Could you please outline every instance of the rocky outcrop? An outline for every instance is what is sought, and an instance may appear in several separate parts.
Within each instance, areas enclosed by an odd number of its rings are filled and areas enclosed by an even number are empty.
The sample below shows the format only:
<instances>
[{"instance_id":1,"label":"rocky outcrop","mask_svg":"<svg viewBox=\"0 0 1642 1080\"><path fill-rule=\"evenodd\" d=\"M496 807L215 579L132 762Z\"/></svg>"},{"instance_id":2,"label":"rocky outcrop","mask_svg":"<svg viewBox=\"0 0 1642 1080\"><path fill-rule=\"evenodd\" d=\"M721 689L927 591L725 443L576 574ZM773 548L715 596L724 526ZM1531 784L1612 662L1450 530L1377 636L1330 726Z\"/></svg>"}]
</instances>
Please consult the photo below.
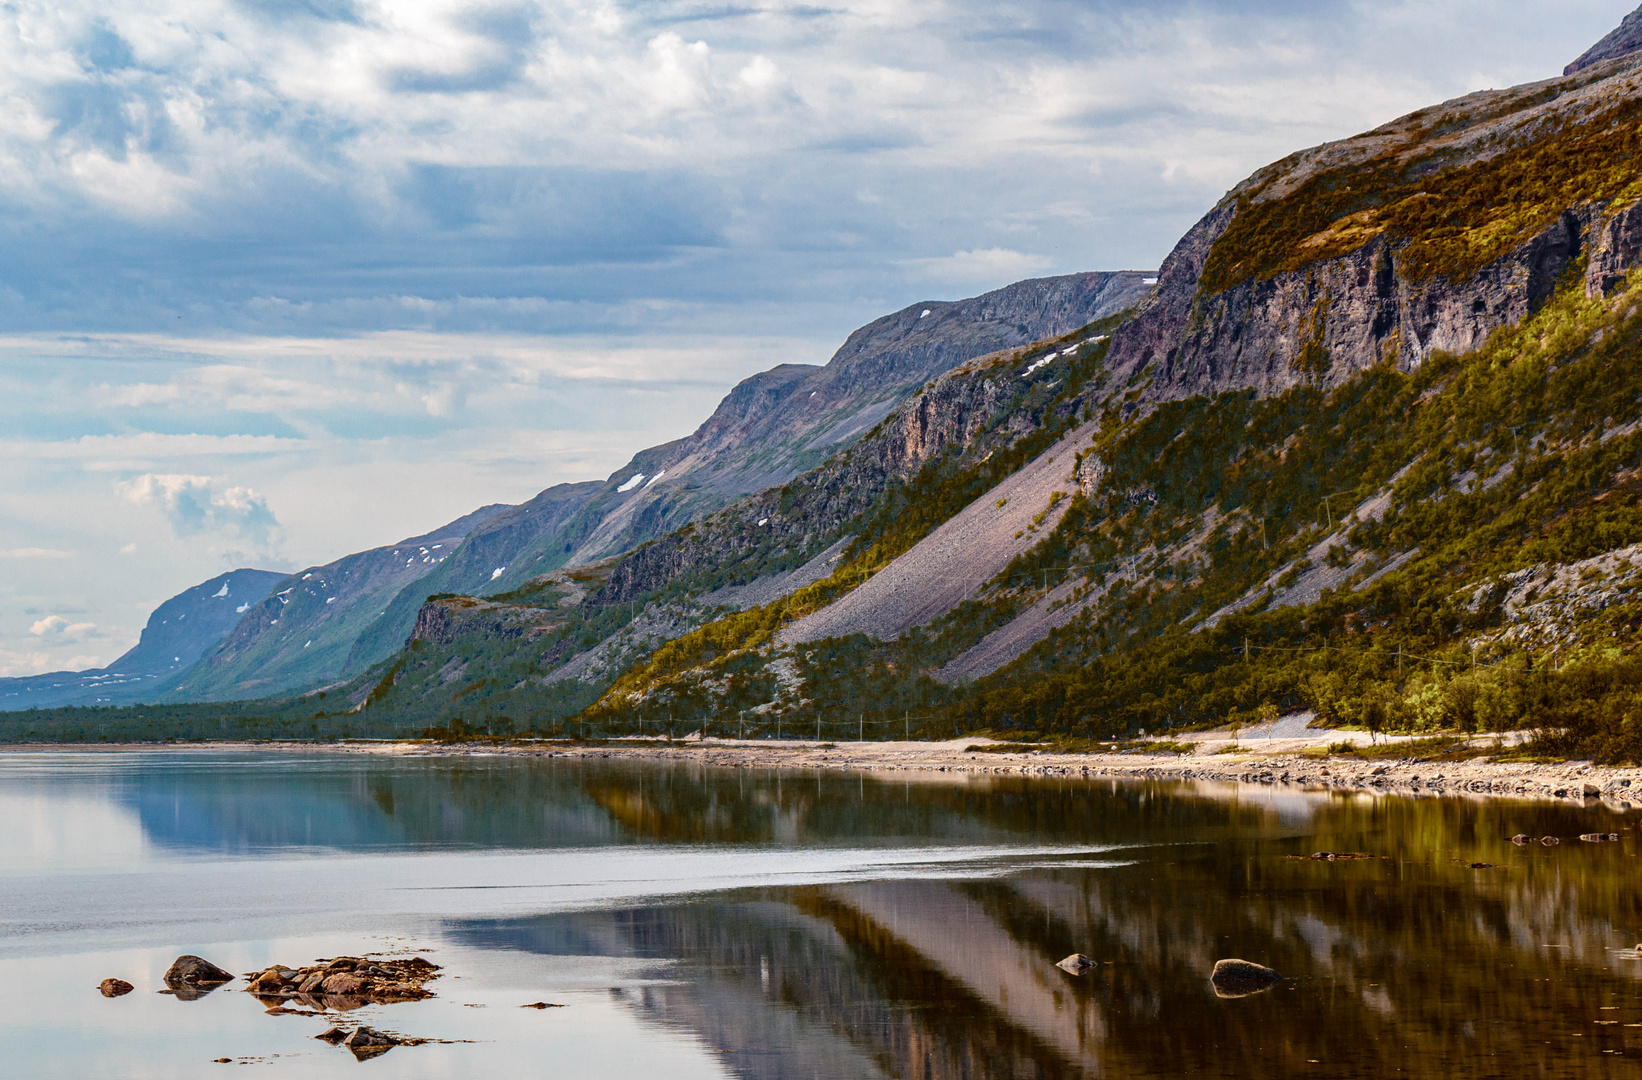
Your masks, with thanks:
<instances>
[{"instance_id":1,"label":"rocky outcrop","mask_svg":"<svg viewBox=\"0 0 1642 1080\"><path fill-rule=\"evenodd\" d=\"M106 998L114 998L131 993L134 989L131 983L115 978L105 978L99 985L99 992Z\"/></svg>"},{"instance_id":2,"label":"rocky outcrop","mask_svg":"<svg viewBox=\"0 0 1642 1080\"><path fill-rule=\"evenodd\" d=\"M1564 69L1564 75L1572 75L1611 60L1642 51L1642 7L1623 18L1620 26Z\"/></svg>"},{"instance_id":3,"label":"rocky outcrop","mask_svg":"<svg viewBox=\"0 0 1642 1080\"><path fill-rule=\"evenodd\" d=\"M1591 295L1610 293L1638 262L1642 249L1642 211L1633 199L1608 203L1575 200L1546 216L1543 208L1467 232L1478 250L1489 250L1493 234L1539 215L1546 223L1482 264L1434 273L1431 245L1448 242L1440 215L1417 236L1399 232L1394 223L1418 218L1406 206L1423 198L1413 187L1502 159L1508 153L1531 154L1569 128L1603 121L1622 128L1642 93L1639 65L1633 62L1594 74L1473 95L1410 115L1367 134L1292 156L1255 174L1235 189L1191 230L1165 262L1157 290L1113 339L1111 367L1124 378L1146 376L1145 399L1162 400L1243 389L1274 395L1303 382L1332 387L1383 361L1410 371L1436 351L1460 354L1475 350L1497 329L1517 324L1542 307L1581 258L1589 256L1585 286ZM1228 249L1241 217L1281 207L1290 220L1316 213L1319 202L1342 208L1333 218L1316 218L1314 236L1299 235L1279 271L1245 260L1271 256ZM1367 189L1359 202L1328 202L1336 190L1400 184L1393 195ZM1240 234L1237 245L1260 240Z\"/></svg>"}]
</instances>

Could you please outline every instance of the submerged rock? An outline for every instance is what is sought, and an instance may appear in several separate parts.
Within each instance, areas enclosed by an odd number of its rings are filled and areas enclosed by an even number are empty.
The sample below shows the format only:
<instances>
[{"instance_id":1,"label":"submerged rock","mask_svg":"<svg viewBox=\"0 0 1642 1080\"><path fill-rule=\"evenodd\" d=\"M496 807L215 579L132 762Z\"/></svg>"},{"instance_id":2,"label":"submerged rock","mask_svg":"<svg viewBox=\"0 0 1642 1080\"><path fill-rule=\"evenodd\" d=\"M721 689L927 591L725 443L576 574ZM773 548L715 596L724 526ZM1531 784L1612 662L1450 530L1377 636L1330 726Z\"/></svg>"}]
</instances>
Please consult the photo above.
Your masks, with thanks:
<instances>
[{"instance_id":1,"label":"submerged rock","mask_svg":"<svg viewBox=\"0 0 1642 1080\"><path fill-rule=\"evenodd\" d=\"M1098 962L1082 954L1078 953L1070 955L1055 965L1073 975L1082 975L1099 966Z\"/></svg>"},{"instance_id":2,"label":"submerged rock","mask_svg":"<svg viewBox=\"0 0 1642 1080\"><path fill-rule=\"evenodd\" d=\"M382 1054L400 1044L394 1038L362 1024L341 1043L349 1049L357 1059L362 1061Z\"/></svg>"},{"instance_id":3,"label":"submerged rock","mask_svg":"<svg viewBox=\"0 0 1642 1080\"><path fill-rule=\"evenodd\" d=\"M122 996L133 991L134 987L128 982L115 978L105 978L99 985L100 993L106 998L112 998Z\"/></svg>"},{"instance_id":4,"label":"submerged rock","mask_svg":"<svg viewBox=\"0 0 1642 1080\"><path fill-rule=\"evenodd\" d=\"M1211 982L1218 997L1236 998L1254 995L1270 989L1282 981L1283 976L1275 970L1256 963L1239 959L1224 959L1217 962L1211 975Z\"/></svg>"}]
</instances>

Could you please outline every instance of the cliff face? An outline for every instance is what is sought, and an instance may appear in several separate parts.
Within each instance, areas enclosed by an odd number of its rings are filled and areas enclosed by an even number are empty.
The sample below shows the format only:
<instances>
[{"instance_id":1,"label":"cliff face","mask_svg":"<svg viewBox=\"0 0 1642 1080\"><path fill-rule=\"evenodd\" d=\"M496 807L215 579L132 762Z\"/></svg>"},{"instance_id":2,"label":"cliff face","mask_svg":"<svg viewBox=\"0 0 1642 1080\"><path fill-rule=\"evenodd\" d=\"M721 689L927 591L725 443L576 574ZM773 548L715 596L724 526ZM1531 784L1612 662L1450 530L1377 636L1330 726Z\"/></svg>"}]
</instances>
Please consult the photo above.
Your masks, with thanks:
<instances>
[{"instance_id":1,"label":"cliff face","mask_svg":"<svg viewBox=\"0 0 1642 1080\"><path fill-rule=\"evenodd\" d=\"M1642 49L1642 7L1626 17L1618 28L1565 68L1564 75L1572 75L1611 60L1632 54Z\"/></svg>"},{"instance_id":2,"label":"cliff face","mask_svg":"<svg viewBox=\"0 0 1642 1080\"><path fill-rule=\"evenodd\" d=\"M1435 352L1469 353L1501 327L1516 325L1549 300L1565 276L1583 265L1591 294L1609 291L1636 262L1642 243L1641 191L1628 165L1642 108L1642 60L1632 58L1564 79L1473 95L1410 115L1364 135L1293 156L1263 170L1235 189L1184 238L1162 268L1158 290L1114 342L1112 364L1124 376L1149 371L1147 398L1158 401L1249 387L1269 395L1305 382L1332 387L1383 361L1411 371Z\"/></svg>"},{"instance_id":3,"label":"cliff face","mask_svg":"<svg viewBox=\"0 0 1642 1080\"><path fill-rule=\"evenodd\" d=\"M624 604L663 589L699 589L751 580L760 574L794 567L845 536L862 515L877 508L893 486L906 481L943 455L952 455L952 468L959 471L1041 429L1056 385L1067 377L1074 348L1067 346L1063 355L1026 374L1024 368L1055 347L1012 351L976 360L936 379L913 396L857 444L810 473L782 487L765 490L687 528L640 547L617 564L599 601Z\"/></svg>"}]
</instances>

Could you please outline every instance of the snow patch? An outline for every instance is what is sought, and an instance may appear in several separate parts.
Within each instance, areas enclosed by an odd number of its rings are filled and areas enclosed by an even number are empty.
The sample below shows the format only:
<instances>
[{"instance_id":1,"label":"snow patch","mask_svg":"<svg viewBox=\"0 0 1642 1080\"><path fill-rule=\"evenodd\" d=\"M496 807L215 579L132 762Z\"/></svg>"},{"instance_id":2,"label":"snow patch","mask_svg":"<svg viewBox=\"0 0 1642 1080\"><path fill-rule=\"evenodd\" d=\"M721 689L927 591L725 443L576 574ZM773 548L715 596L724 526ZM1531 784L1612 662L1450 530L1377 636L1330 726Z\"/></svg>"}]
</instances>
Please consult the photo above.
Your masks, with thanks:
<instances>
[{"instance_id":1,"label":"snow patch","mask_svg":"<svg viewBox=\"0 0 1642 1080\"><path fill-rule=\"evenodd\" d=\"M328 604L334 603L338 597L333 596L326 599L325 603Z\"/></svg>"},{"instance_id":2,"label":"snow patch","mask_svg":"<svg viewBox=\"0 0 1642 1080\"><path fill-rule=\"evenodd\" d=\"M1146 285L1157 285L1159 280L1157 277L1146 277L1142 279L1142 283Z\"/></svg>"},{"instance_id":3,"label":"snow patch","mask_svg":"<svg viewBox=\"0 0 1642 1080\"><path fill-rule=\"evenodd\" d=\"M1047 365L1060 355L1058 352L1049 354L1036 361L1020 374L1023 378L1028 376Z\"/></svg>"},{"instance_id":4,"label":"snow patch","mask_svg":"<svg viewBox=\"0 0 1642 1080\"><path fill-rule=\"evenodd\" d=\"M663 470L651 478L645 486L647 489L658 482L667 474L665 469Z\"/></svg>"},{"instance_id":5,"label":"snow patch","mask_svg":"<svg viewBox=\"0 0 1642 1080\"><path fill-rule=\"evenodd\" d=\"M250 605L247 603L239 606L234 610L238 614L242 614L247 611Z\"/></svg>"},{"instance_id":6,"label":"snow patch","mask_svg":"<svg viewBox=\"0 0 1642 1080\"><path fill-rule=\"evenodd\" d=\"M924 309L921 313L919 317L921 319L928 317L932 313L930 309Z\"/></svg>"},{"instance_id":7,"label":"snow patch","mask_svg":"<svg viewBox=\"0 0 1642 1080\"><path fill-rule=\"evenodd\" d=\"M768 518L761 518L757 523L758 527L762 527L767 525L769 520Z\"/></svg>"},{"instance_id":8,"label":"snow patch","mask_svg":"<svg viewBox=\"0 0 1642 1080\"><path fill-rule=\"evenodd\" d=\"M213 598L223 598L229 596L229 584L225 581L219 591L213 594Z\"/></svg>"},{"instance_id":9,"label":"snow patch","mask_svg":"<svg viewBox=\"0 0 1642 1080\"><path fill-rule=\"evenodd\" d=\"M645 478L645 474L639 473L617 488L618 493L624 493L632 490L638 487L642 483Z\"/></svg>"},{"instance_id":10,"label":"snow patch","mask_svg":"<svg viewBox=\"0 0 1642 1080\"><path fill-rule=\"evenodd\" d=\"M506 567L502 567L494 568L491 578L493 581L500 577L505 571Z\"/></svg>"}]
</instances>

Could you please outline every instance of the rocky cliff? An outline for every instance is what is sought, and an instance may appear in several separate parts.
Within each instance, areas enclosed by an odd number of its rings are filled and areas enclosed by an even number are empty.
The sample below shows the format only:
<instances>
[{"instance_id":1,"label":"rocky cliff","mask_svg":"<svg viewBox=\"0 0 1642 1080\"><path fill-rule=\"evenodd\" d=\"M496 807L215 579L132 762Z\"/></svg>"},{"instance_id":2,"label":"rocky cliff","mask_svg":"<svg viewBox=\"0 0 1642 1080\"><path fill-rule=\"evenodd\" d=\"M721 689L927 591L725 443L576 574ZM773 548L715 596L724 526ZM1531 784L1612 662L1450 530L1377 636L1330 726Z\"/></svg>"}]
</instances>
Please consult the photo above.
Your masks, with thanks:
<instances>
[{"instance_id":1,"label":"rocky cliff","mask_svg":"<svg viewBox=\"0 0 1642 1080\"><path fill-rule=\"evenodd\" d=\"M1257 173L1228 194L1180 243L1161 269L1158 289L1114 342L1112 365L1120 375L1147 373L1150 401L1251 387L1267 395L1304 383L1334 387L1379 362L1412 371L1435 352L1469 353L1501 327L1516 325L1546 302L1567 274L1584 271L1591 293L1611 288L1638 257L1637 206L1642 190L1629 163L1642 151L1642 59L1630 57L1529 86L1479 93L1423 110L1362 135L1292 156Z\"/></svg>"},{"instance_id":2,"label":"rocky cliff","mask_svg":"<svg viewBox=\"0 0 1642 1080\"><path fill-rule=\"evenodd\" d=\"M1642 50L1642 7L1624 18L1619 27L1564 69L1564 75L1572 75L1611 60L1630 55Z\"/></svg>"}]
</instances>

